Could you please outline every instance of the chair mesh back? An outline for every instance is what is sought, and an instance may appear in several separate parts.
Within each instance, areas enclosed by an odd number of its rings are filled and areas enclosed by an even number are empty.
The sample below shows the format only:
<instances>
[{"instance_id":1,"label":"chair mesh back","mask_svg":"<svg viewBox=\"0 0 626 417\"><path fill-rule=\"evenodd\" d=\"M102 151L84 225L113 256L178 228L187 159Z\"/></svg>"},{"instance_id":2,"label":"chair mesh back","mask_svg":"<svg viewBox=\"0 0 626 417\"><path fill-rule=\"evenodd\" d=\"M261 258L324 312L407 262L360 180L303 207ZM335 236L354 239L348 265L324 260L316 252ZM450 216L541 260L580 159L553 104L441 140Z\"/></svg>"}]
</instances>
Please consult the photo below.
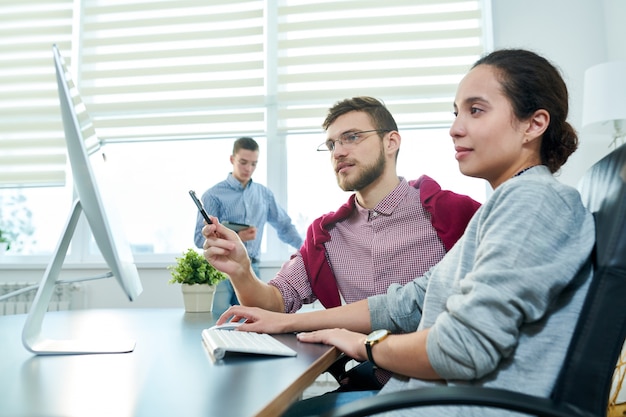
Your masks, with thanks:
<instances>
[{"instance_id":1,"label":"chair mesh back","mask_svg":"<svg viewBox=\"0 0 626 417\"><path fill-rule=\"evenodd\" d=\"M605 415L611 387L611 380L626 334L626 145L623 145L594 165L583 178L580 185L580 190L584 204L593 213L596 225L596 244L594 254L594 277L564 365L552 396L556 401L569 403L597 415Z\"/></svg>"}]
</instances>

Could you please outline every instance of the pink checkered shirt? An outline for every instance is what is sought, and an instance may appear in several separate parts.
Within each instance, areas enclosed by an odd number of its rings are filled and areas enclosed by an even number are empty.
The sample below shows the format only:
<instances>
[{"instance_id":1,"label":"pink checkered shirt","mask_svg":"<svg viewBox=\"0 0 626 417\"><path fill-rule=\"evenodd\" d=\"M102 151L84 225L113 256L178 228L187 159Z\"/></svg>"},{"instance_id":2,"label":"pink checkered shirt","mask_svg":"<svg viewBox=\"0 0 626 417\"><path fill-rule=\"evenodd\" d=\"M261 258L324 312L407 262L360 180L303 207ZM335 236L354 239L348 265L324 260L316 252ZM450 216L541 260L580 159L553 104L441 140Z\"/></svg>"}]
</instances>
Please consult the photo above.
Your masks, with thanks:
<instances>
[{"instance_id":1,"label":"pink checkered shirt","mask_svg":"<svg viewBox=\"0 0 626 417\"><path fill-rule=\"evenodd\" d=\"M373 295L385 293L390 284L395 283L404 284L421 275L440 260L446 253L445 248L430 220L430 215L420 203L419 190L409 185L403 178L399 185L372 210L365 209L356 204L356 210L346 219L335 224L329 231L331 238L325 245L327 256L335 276L342 299L346 304L361 300ZM302 257L299 252L290 260L285 263L270 284L276 286L282 294L285 304L285 312L294 312L300 309L303 304L315 302L316 298L311 288Z\"/></svg>"}]
</instances>

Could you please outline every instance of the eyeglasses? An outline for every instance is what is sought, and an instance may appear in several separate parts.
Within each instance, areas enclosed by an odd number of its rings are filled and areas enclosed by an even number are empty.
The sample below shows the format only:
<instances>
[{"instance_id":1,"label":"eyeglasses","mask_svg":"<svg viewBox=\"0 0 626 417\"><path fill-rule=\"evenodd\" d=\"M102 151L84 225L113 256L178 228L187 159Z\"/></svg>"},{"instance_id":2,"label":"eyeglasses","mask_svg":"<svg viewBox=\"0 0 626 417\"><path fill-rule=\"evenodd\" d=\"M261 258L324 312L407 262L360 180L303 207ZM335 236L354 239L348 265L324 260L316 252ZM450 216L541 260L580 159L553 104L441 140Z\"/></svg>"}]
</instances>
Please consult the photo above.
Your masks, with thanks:
<instances>
[{"instance_id":1,"label":"eyeglasses","mask_svg":"<svg viewBox=\"0 0 626 417\"><path fill-rule=\"evenodd\" d=\"M318 146L317 151L334 151L337 143L338 143L344 147L351 147L355 146L364 140L373 135L364 135L367 133L374 133L389 132L393 130L387 129L377 129L373 130L350 132L346 132L340 135L338 140L328 139L323 143Z\"/></svg>"}]
</instances>

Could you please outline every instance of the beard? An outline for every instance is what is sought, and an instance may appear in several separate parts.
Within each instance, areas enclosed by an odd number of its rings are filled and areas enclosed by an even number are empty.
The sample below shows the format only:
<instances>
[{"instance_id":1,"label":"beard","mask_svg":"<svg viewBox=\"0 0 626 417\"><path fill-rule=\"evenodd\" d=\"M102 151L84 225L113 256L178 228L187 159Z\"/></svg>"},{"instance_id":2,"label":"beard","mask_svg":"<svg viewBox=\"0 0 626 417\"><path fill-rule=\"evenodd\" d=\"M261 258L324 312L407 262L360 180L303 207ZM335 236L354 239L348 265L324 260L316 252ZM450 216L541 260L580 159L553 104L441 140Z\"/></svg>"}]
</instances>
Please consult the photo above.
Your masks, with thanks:
<instances>
[{"instance_id":1,"label":"beard","mask_svg":"<svg viewBox=\"0 0 626 417\"><path fill-rule=\"evenodd\" d=\"M385 169L386 161L382 148L377 160L369 166L364 166L362 170L358 173L356 178L350 180L346 177L336 174L337 182L340 188L344 191L358 191L362 190L370 185L381 176Z\"/></svg>"}]
</instances>

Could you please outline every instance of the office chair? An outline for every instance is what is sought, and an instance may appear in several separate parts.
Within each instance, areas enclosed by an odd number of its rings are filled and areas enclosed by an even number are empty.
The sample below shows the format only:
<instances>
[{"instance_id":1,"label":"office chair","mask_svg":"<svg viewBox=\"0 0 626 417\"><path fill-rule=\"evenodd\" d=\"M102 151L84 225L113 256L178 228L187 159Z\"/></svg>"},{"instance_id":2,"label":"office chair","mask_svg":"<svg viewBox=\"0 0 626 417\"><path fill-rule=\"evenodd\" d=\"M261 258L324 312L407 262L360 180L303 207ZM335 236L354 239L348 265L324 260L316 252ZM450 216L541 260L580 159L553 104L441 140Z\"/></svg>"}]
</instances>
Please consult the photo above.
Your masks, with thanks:
<instances>
[{"instance_id":1,"label":"office chair","mask_svg":"<svg viewBox=\"0 0 626 417\"><path fill-rule=\"evenodd\" d=\"M549 398L537 397L519 392L481 387L438 387L410 390L375 396L344 405L324 415L326 417L348 417L367 416L395 409L436 405L465 405L491 407L526 413L530 415L553 417L606 416L613 375L626 335L626 143L612 152L589 169L581 181L579 189L585 206L593 213L596 225L596 243L592 258L594 266L594 275L562 369Z\"/></svg>"}]
</instances>

